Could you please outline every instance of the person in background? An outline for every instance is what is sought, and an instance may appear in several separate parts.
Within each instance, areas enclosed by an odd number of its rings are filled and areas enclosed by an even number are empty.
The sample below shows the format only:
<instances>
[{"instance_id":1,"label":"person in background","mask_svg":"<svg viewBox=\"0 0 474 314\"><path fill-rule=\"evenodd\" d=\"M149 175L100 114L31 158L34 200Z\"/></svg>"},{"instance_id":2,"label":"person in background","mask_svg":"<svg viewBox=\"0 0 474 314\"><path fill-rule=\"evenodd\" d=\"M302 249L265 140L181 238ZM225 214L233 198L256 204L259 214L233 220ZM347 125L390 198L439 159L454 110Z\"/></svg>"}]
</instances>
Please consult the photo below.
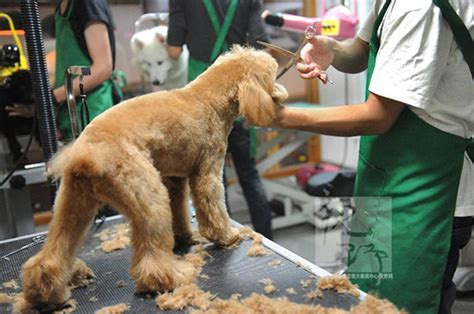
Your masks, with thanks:
<instances>
[{"instance_id":1,"label":"person in background","mask_svg":"<svg viewBox=\"0 0 474 314\"><path fill-rule=\"evenodd\" d=\"M62 0L57 7L55 15L56 54L54 87L52 91L52 95L55 106L57 126L60 133L60 138L66 142L72 140L72 135L68 111L65 101L64 76L65 70L70 66L90 66L92 75L84 77L84 91L87 95L87 102L91 120L113 105L111 76L114 68L115 56L115 42L113 30L114 26L110 10L105 0ZM14 107L9 108L11 115L26 115L31 114L24 105L19 104ZM74 86L74 95L80 95L79 82L75 79ZM81 104L78 100L78 117L80 117Z\"/></svg>"},{"instance_id":2,"label":"person in background","mask_svg":"<svg viewBox=\"0 0 474 314\"><path fill-rule=\"evenodd\" d=\"M474 5L473 1L451 0L396 1L376 0L368 18L356 38L341 42L328 37L316 36L302 50L302 61L296 65L303 79L324 78L324 71L330 66L347 73L356 73L367 69L367 99L364 103L346 106L315 109L301 109L280 107L275 124L280 127L297 129L338 136L362 135L354 196L372 197L365 207L359 207L363 200L356 201L357 208L351 224L348 275L362 290L376 293L412 313L450 313L455 295L455 289L452 280L459 256L459 250L468 242L472 230L474 206L474 194L472 190L474 178L474 148L472 139L474 134L474 43Z\"/></svg>"},{"instance_id":3,"label":"person in background","mask_svg":"<svg viewBox=\"0 0 474 314\"><path fill-rule=\"evenodd\" d=\"M198 0L194 1L178 0L169 0L169 25L167 41L168 45L168 52L171 58L177 59L181 52L183 45L187 45L190 54L188 80L192 81L233 44L256 46L256 40L268 41L261 18L262 0ZM245 127L242 120L236 120L228 139L228 150L231 155L251 216L252 223L255 230L268 238L272 238L271 221L271 209L258 173L255 159L250 152L251 141L249 129Z\"/></svg>"}]
</instances>

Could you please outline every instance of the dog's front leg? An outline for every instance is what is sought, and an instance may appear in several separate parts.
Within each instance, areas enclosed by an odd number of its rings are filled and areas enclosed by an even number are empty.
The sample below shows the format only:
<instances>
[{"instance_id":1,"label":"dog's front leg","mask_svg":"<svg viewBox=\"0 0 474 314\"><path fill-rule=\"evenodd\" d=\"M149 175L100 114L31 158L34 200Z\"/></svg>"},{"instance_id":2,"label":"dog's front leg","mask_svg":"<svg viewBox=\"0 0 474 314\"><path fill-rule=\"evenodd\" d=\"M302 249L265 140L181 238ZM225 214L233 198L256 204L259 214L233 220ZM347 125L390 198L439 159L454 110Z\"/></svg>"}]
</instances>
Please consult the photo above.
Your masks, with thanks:
<instances>
[{"instance_id":1,"label":"dog's front leg","mask_svg":"<svg viewBox=\"0 0 474 314\"><path fill-rule=\"evenodd\" d=\"M222 180L222 163L216 162L213 163L209 162L201 166L200 170L190 178L190 184L193 201L196 211L196 215L199 225L199 230L200 234L216 244L226 246L231 245L240 239L239 233L237 229L231 226L229 217L226 209L224 195L224 186Z\"/></svg>"}]
</instances>

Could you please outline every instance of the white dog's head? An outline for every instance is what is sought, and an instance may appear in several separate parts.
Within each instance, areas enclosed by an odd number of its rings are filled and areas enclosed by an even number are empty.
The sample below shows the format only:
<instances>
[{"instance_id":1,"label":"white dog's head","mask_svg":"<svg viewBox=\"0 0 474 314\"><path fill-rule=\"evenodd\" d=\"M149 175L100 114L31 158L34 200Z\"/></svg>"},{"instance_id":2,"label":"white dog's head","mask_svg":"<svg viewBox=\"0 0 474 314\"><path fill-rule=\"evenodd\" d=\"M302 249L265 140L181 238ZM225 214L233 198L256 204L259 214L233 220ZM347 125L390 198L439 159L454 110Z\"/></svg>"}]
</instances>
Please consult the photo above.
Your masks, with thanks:
<instances>
[{"instance_id":1,"label":"white dog's head","mask_svg":"<svg viewBox=\"0 0 474 314\"><path fill-rule=\"evenodd\" d=\"M134 61L139 67L145 78L155 85L162 85L167 81L168 72L172 66L172 62L167 52L166 46L167 26L157 26L157 27L139 32L134 35L131 40L131 48L134 55Z\"/></svg>"}]
</instances>

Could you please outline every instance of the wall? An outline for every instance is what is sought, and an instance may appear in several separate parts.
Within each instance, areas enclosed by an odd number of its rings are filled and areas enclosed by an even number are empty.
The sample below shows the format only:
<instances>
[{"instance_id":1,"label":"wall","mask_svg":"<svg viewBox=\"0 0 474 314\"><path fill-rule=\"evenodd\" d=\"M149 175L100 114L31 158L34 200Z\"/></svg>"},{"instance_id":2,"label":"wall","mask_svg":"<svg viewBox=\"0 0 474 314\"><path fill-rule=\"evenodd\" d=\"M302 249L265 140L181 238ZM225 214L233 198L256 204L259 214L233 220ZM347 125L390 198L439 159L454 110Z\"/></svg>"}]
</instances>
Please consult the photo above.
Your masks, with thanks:
<instances>
[{"instance_id":1,"label":"wall","mask_svg":"<svg viewBox=\"0 0 474 314\"><path fill-rule=\"evenodd\" d=\"M347 75L340 72L331 67L328 71L329 77L334 83L333 85L327 84L328 85L319 84L320 100L321 104L327 106L333 106L359 103L364 101L365 91L365 72L355 75L351 74ZM355 169L357 162L359 137L355 137L345 138L329 136L322 136L321 141L321 145L322 160L347 167ZM357 11L359 19L359 27L361 26L367 13L372 6L373 0L357 1ZM348 2L353 3L353 1Z\"/></svg>"}]
</instances>

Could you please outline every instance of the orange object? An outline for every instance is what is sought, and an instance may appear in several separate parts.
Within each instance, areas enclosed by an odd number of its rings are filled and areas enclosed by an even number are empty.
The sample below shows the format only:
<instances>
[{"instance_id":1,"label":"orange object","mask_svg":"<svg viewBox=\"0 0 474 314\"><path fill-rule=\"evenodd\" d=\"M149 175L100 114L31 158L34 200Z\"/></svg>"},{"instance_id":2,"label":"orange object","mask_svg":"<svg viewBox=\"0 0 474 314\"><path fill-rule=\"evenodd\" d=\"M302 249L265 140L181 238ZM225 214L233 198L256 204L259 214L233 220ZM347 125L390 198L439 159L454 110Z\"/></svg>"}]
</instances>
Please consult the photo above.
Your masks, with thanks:
<instances>
[{"instance_id":1,"label":"orange object","mask_svg":"<svg viewBox=\"0 0 474 314\"><path fill-rule=\"evenodd\" d=\"M0 30L0 36L13 36L13 31L9 30ZM25 31L23 30L16 30L16 34L20 36L24 36L25 35Z\"/></svg>"}]
</instances>

